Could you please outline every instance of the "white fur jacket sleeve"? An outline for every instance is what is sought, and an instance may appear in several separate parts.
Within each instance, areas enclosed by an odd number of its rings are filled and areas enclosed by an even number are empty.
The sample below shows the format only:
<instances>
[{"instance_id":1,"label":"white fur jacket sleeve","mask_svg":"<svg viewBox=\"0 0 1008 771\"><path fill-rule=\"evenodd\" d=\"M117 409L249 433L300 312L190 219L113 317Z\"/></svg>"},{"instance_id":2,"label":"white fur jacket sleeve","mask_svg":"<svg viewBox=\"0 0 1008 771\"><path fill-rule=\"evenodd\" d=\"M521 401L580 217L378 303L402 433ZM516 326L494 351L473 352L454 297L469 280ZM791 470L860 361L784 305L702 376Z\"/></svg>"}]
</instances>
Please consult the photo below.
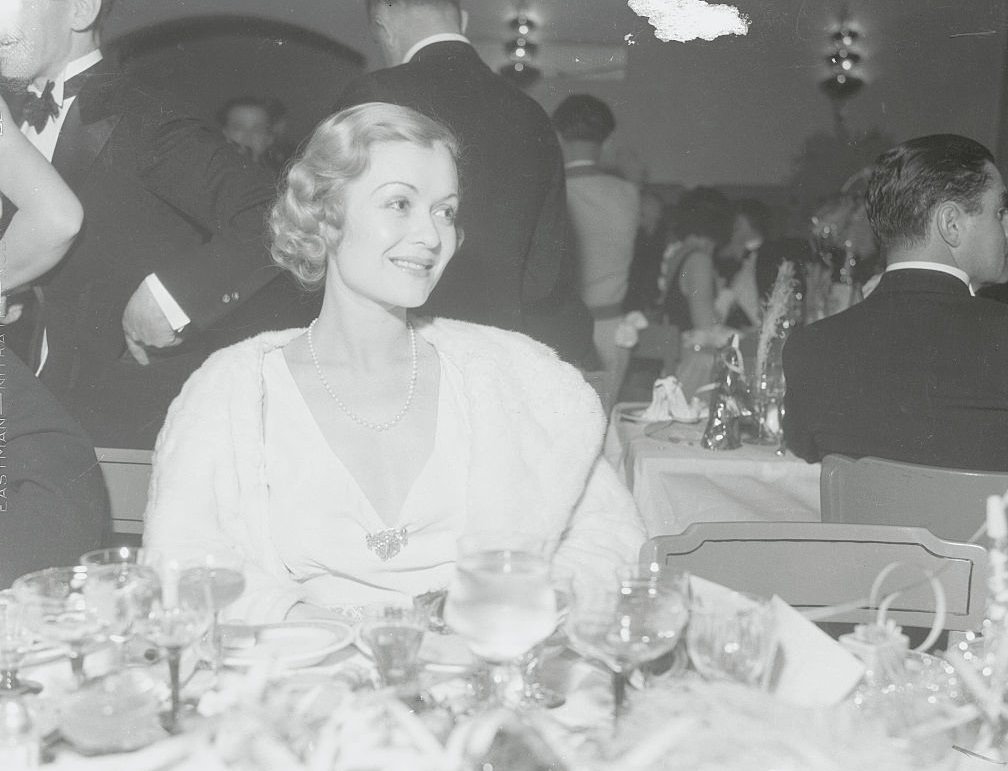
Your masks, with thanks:
<instances>
[{"instance_id":1,"label":"white fur jacket sleeve","mask_svg":"<svg viewBox=\"0 0 1008 771\"><path fill-rule=\"evenodd\" d=\"M597 396L575 369L559 361L551 350L519 334L467 323L440 319L418 325L418 332L462 372L471 433L466 532L510 528L545 538L554 550L554 561L573 571L579 584L611 583L618 564L636 561L645 533L631 497L600 454L605 422ZM247 587L244 597L229 610L229 615L255 622L278 620L302 597L299 584L292 579L269 537L268 494L264 468L262 359L266 352L293 339L301 330L263 334L214 354L189 380L170 409L156 447L143 543L176 556L230 548L245 559Z\"/></svg>"}]
</instances>

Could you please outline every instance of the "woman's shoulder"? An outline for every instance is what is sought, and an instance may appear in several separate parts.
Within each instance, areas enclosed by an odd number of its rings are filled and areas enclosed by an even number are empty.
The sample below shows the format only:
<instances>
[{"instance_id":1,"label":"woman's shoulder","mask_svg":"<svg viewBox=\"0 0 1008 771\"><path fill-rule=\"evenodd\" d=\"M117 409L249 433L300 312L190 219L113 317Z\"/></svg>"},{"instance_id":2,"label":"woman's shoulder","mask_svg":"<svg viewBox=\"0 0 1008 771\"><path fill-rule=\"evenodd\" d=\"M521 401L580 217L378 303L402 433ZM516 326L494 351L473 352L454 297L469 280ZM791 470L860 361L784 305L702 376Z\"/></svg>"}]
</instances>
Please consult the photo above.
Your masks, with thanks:
<instances>
[{"instance_id":1,"label":"woman's shoulder","mask_svg":"<svg viewBox=\"0 0 1008 771\"><path fill-rule=\"evenodd\" d=\"M240 386L244 382L243 377L248 374L250 383L260 371L262 358L268 351L283 347L304 331L300 329L288 329L288 330L264 332L214 352L206 360L189 378L182 390L182 395L194 391L215 387L222 382L228 384L228 389L223 393L229 393L234 386Z\"/></svg>"},{"instance_id":2,"label":"woman's shoulder","mask_svg":"<svg viewBox=\"0 0 1008 771\"><path fill-rule=\"evenodd\" d=\"M577 368L561 360L553 349L521 333L469 322L438 318L425 323L417 329L440 353L458 367L471 386L476 386L475 379L488 381L523 394L527 407L549 411L581 410L601 419L601 410L596 393Z\"/></svg>"}]
</instances>

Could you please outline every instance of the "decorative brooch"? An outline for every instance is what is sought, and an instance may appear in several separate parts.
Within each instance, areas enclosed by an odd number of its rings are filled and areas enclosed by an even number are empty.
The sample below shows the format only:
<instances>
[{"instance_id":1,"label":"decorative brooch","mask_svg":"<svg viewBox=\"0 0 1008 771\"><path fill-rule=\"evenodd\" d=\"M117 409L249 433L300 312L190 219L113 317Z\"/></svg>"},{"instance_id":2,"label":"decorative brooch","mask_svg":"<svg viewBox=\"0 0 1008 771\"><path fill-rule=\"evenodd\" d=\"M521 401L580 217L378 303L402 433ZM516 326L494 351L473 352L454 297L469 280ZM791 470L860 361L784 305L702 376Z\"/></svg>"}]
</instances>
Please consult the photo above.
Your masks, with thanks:
<instances>
[{"instance_id":1,"label":"decorative brooch","mask_svg":"<svg viewBox=\"0 0 1008 771\"><path fill-rule=\"evenodd\" d=\"M406 527L397 528L391 528L374 533L366 533L366 547L377 555L383 561L387 561L397 555L408 543L408 533Z\"/></svg>"}]
</instances>

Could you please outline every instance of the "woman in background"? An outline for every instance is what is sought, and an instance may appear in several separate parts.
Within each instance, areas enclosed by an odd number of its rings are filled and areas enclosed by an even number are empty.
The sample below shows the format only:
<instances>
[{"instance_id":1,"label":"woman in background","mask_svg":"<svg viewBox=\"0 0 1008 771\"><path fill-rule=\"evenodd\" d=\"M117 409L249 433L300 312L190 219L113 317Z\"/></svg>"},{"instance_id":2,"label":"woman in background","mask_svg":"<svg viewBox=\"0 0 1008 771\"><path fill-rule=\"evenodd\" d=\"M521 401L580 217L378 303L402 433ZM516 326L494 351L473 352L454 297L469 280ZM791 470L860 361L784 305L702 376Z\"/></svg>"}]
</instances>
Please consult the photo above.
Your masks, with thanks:
<instances>
[{"instance_id":1,"label":"woman in background","mask_svg":"<svg viewBox=\"0 0 1008 771\"><path fill-rule=\"evenodd\" d=\"M632 500L600 455L605 423L598 398L575 369L561 362L552 351L520 334L463 322L413 317L408 310L424 304L461 241L456 139L445 128L408 108L372 102L346 110L322 122L293 166L270 218L274 259L309 285L325 287L321 314L308 328L263 334L216 353L193 375L171 407L156 447L143 542L175 556L227 549L243 557L248 589L227 614L253 622L339 614L341 608L446 589L454 571L457 538L468 533L511 530L544 540L554 562L576 572L581 583L609 582L617 564L636 560L644 534Z\"/></svg>"}]
</instances>

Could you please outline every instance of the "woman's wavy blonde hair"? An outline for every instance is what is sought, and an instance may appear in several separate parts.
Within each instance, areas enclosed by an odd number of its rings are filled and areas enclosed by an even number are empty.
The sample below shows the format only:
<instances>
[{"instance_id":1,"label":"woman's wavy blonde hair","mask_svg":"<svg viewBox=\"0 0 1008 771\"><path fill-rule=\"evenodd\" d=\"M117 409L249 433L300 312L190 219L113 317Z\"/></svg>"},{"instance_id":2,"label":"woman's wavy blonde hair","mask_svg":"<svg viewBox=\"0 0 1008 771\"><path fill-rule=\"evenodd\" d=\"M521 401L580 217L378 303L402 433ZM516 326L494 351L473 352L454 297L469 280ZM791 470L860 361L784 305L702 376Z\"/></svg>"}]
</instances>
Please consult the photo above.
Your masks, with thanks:
<instances>
[{"instance_id":1,"label":"woman's wavy blonde hair","mask_svg":"<svg viewBox=\"0 0 1008 771\"><path fill-rule=\"evenodd\" d=\"M317 127L298 157L290 167L269 217L272 257L277 264L291 272L306 289L319 289L324 283L328 256L338 248L344 217L344 191L347 184L361 176L368 169L371 146L376 143L402 141L426 147L445 145L457 165L460 146L454 134L443 125L410 108L386 103L370 102L346 109L327 118Z\"/></svg>"}]
</instances>

